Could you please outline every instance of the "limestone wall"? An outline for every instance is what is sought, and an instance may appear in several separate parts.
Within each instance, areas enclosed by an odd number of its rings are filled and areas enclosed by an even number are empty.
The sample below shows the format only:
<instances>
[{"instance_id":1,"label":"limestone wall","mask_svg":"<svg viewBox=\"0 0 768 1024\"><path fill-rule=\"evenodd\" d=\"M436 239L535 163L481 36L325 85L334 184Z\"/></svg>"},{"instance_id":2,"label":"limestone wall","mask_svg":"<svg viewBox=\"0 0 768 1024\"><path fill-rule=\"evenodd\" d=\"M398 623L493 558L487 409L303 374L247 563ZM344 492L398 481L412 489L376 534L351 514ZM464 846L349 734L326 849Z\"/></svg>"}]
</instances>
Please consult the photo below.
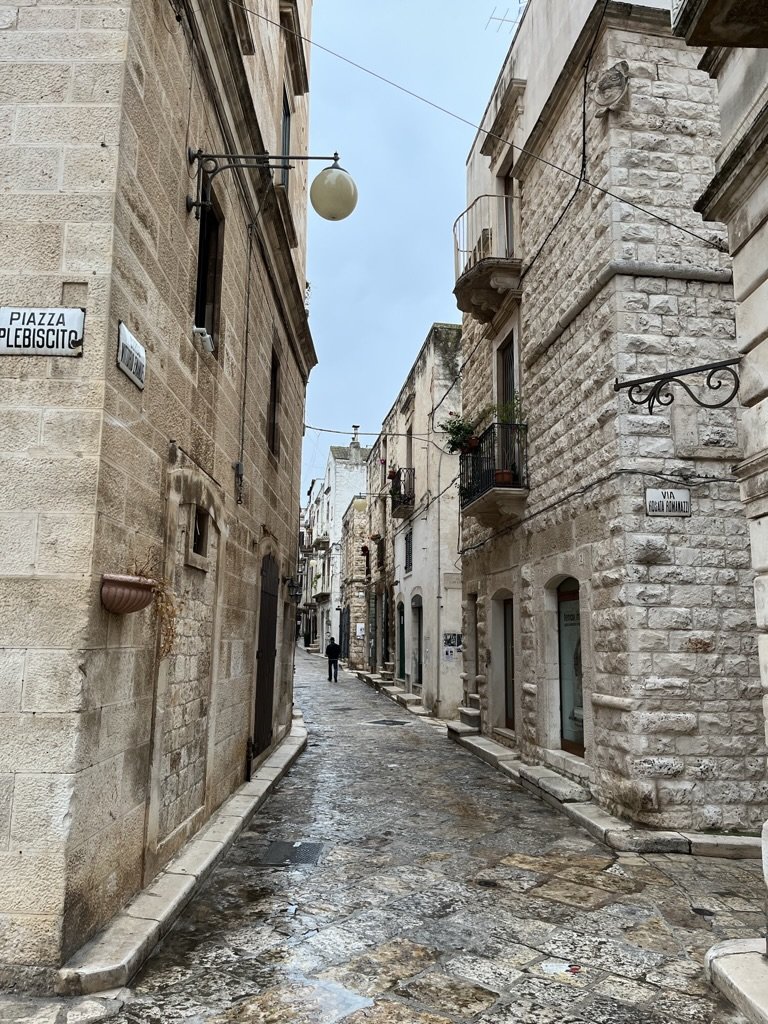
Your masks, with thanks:
<instances>
[{"instance_id":1,"label":"limestone wall","mask_svg":"<svg viewBox=\"0 0 768 1024\"><path fill-rule=\"evenodd\" d=\"M244 777L246 742L252 731L262 556L273 554L284 577L292 574L305 379L314 359L303 306L303 241L291 252L283 220L266 184L221 175L215 193L225 217L219 349L208 356L192 338L199 224L184 206L192 187L185 148L252 151L277 136L283 95L248 92L258 64L272 82L282 78L284 41L253 22L254 56L234 51L231 6L223 4L175 22L170 8L150 0L126 5L23 6L0 36L10 166L3 198L3 305L86 307L85 341L82 359L2 357L2 415L9 429L1 513L15 539L2 554L0 589L14 616L6 616L0 661L5 692L2 751L5 879L0 899L0 960L17 981L26 969L40 981L116 911L183 843ZM167 580L178 601L177 639L170 657L159 659L160 636L153 610L122 616L109 615L98 601L102 573L127 572L150 562ZM292 665L280 642L293 631L291 607L281 589L277 629L281 647L275 681L273 742L290 726ZM147 350L147 384L142 392L116 366L118 321L123 321ZM280 452L269 452L266 440L268 388L273 349L281 363ZM196 507L209 514L209 545L204 567L187 556ZM226 62L237 85L217 109L201 54L214 70ZM306 140L306 98L295 96L298 147ZM294 186L294 218L303 233L303 186ZM232 468L243 457L242 490ZM255 112L243 120L233 109Z\"/></svg>"},{"instance_id":2,"label":"limestone wall","mask_svg":"<svg viewBox=\"0 0 768 1024\"><path fill-rule=\"evenodd\" d=\"M601 119L591 90L587 102L587 177L704 236L702 242L587 186L582 186L549 242L544 240L574 191L574 182L529 157L519 160L522 287L519 309L510 302L486 329L468 318L464 330L463 404L467 412L481 408L496 392L495 348L513 332L516 338L518 383L528 420L530 489L522 524L491 531L463 516L465 634L477 627L479 648L465 660L468 687L480 693L485 732L504 726L505 713L500 608L504 598L515 602L515 740L526 756L591 781L599 800L612 809L656 827L755 829L768 801L751 601L748 537L731 468L739 456L737 408L702 410L681 393L672 406L649 415L613 392L613 378L642 376L720 359L734 352L733 298L726 257L705 241L721 235L718 226L703 225L691 211L692 198L712 173L718 142L715 97L709 82L695 67L698 56L675 40L661 16L633 11L631 19L611 12L593 56L594 79L619 60L628 60L629 88L625 100ZM585 759L561 751L556 585L567 576L580 583ZM581 80L575 61L564 70L525 149L578 171L581 152ZM683 519L647 518L644 489L666 485L691 488L692 517Z\"/></svg>"}]
</instances>

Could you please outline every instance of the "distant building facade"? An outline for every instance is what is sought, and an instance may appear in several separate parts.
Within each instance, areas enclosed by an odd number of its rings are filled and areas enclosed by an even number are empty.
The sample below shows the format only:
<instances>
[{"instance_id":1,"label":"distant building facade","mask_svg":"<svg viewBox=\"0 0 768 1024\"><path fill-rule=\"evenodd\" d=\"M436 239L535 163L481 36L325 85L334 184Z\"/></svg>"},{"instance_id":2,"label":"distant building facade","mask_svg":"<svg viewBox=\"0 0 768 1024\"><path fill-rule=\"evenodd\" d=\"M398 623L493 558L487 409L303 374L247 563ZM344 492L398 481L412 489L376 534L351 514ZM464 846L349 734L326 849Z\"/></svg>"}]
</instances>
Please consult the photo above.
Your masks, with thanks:
<instances>
[{"instance_id":1,"label":"distant building facade","mask_svg":"<svg viewBox=\"0 0 768 1024\"><path fill-rule=\"evenodd\" d=\"M464 313L463 415L473 421L492 403L497 411L473 450L461 455L461 541L464 600L465 702L479 709L481 731L589 786L604 807L649 826L684 830L756 829L768 805L760 681L756 659L748 535L730 466L740 458L738 408L702 409L684 396L650 413L613 389L614 379L638 378L735 355L732 276L719 227L704 224L691 208L713 174L719 141L715 92L694 53L672 35L667 3L551 2L528 5L491 99L468 162L469 207L456 223L457 299ZM674 230L670 221L701 237Z\"/></svg>"},{"instance_id":2,"label":"distant building facade","mask_svg":"<svg viewBox=\"0 0 768 1024\"><path fill-rule=\"evenodd\" d=\"M458 379L460 328L456 325L440 323L433 325L387 417L368 459L370 581L368 585L368 668L383 673L410 692L420 695L424 707L436 716L453 718L461 698L461 581L457 567L458 455L446 452L446 436L439 425L460 409L461 397Z\"/></svg>"},{"instance_id":3,"label":"distant building facade","mask_svg":"<svg viewBox=\"0 0 768 1024\"><path fill-rule=\"evenodd\" d=\"M343 517L341 544L341 576L340 601L342 610L339 642L342 649L342 656L349 669L364 669L367 663L366 628L367 617L366 590L370 574L370 551L368 531L369 514L367 496L359 496L352 499Z\"/></svg>"},{"instance_id":4,"label":"distant building facade","mask_svg":"<svg viewBox=\"0 0 768 1024\"><path fill-rule=\"evenodd\" d=\"M5 20L2 34L8 137L0 215L3 237L3 321L25 328L1 335L3 445L0 508L11 542L0 552L0 589L4 606L15 610L0 626L0 828L2 865L0 975L3 983L51 989L56 969L169 861L291 726L294 610L284 581L294 574L303 396L315 355L304 306L306 171L300 166L277 179L265 168L224 172L212 180L211 203L189 213L185 197L198 198L187 148L219 153L304 152L307 138L307 65L303 36L310 32L310 0L280 0L280 24L271 25L226 2L168 4L107 3L98 7L27 5ZM164 602L130 613L126 583L111 576L154 577ZM140 577L130 585L151 596Z\"/></svg>"}]
</instances>

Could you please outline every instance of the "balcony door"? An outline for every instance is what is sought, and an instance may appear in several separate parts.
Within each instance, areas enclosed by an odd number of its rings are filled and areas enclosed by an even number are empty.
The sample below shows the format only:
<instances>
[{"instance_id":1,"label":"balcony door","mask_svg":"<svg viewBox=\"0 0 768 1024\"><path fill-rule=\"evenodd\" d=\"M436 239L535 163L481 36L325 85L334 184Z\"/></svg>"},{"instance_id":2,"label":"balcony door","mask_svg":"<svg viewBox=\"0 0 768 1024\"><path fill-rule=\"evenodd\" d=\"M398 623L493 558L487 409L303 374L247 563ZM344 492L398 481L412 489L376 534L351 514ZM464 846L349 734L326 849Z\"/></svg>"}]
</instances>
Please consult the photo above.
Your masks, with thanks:
<instances>
[{"instance_id":1,"label":"balcony door","mask_svg":"<svg viewBox=\"0 0 768 1024\"><path fill-rule=\"evenodd\" d=\"M514 631L513 618L514 604L513 599L505 599L503 603L504 659L505 713L505 727L514 731L515 725L515 688L514 665Z\"/></svg>"},{"instance_id":2,"label":"balcony door","mask_svg":"<svg viewBox=\"0 0 768 1024\"><path fill-rule=\"evenodd\" d=\"M568 577L557 587L559 662L561 721L561 749L579 756L584 757L583 694L580 619L579 581Z\"/></svg>"}]
</instances>

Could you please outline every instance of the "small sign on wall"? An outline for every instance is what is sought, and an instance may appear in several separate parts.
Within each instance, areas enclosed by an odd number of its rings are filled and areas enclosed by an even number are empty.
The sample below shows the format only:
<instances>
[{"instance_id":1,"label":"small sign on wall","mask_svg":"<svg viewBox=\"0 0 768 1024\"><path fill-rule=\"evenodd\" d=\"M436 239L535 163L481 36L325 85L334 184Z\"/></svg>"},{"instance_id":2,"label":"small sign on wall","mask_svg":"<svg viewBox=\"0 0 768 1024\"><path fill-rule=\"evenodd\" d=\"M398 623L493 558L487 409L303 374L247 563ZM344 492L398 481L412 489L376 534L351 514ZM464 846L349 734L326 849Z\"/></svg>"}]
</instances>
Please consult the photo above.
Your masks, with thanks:
<instances>
[{"instance_id":1,"label":"small sign on wall","mask_svg":"<svg viewBox=\"0 0 768 1024\"><path fill-rule=\"evenodd\" d=\"M131 333L122 321L119 321L117 360L118 368L129 377L138 388L143 390L145 385L146 363L146 350Z\"/></svg>"},{"instance_id":2,"label":"small sign on wall","mask_svg":"<svg viewBox=\"0 0 768 1024\"><path fill-rule=\"evenodd\" d=\"M356 639L365 639L365 623L356 623Z\"/></svg>"},{"instance_id":3,"label":"small sign on wall","mask_svg":"<svg viewBox=\"0 0 768 1024\"><path fill-rule=\"evenodd\" d=\"M443 632L442 655L444 661L452 661L458 658L462 651L462 634L457 632Z\"/></svg>"},{"instance_id":4,"label":"small sign on wall","mask_svg":"<svg viewBox=\"0 0 768 1024\"><path fill-rule=\"evenodd\" d=\"M0 355L31 355L81 357L83 351L85 308L38 308L0 307Z\"/></svg>"},{"instance_id":5,"label":"small sign on wall","mask_svg":"<svg viewBox=\"0 0 768 1024\"><path fill-rule=\"evenodd\" d=\"M690 489L652 489L646 488L645 493L646 515L652 517L691 517Z\"/></svg>"}]
</instances>

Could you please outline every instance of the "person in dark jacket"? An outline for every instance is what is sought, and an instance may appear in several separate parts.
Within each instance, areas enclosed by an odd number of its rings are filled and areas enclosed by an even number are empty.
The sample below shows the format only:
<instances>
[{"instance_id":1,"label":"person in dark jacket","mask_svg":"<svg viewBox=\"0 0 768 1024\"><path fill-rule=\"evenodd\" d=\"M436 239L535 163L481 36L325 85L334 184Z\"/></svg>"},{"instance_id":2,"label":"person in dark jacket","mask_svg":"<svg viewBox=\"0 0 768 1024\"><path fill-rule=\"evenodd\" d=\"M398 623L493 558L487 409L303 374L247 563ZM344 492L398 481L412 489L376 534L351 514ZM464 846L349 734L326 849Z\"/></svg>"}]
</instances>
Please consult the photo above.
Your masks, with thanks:
<instances>
[{"instance_id":1,"label":"person in dark jacket","mask_svg":"<svg viewBox=\"0 0 768 1024\"><path fill-rule=\"evenodd\" d=\"M328 680L338 681L338 661L341 653L341 649L332 636L325 650L325 654L328 659Z\"/></svg>"}]
</instances>

